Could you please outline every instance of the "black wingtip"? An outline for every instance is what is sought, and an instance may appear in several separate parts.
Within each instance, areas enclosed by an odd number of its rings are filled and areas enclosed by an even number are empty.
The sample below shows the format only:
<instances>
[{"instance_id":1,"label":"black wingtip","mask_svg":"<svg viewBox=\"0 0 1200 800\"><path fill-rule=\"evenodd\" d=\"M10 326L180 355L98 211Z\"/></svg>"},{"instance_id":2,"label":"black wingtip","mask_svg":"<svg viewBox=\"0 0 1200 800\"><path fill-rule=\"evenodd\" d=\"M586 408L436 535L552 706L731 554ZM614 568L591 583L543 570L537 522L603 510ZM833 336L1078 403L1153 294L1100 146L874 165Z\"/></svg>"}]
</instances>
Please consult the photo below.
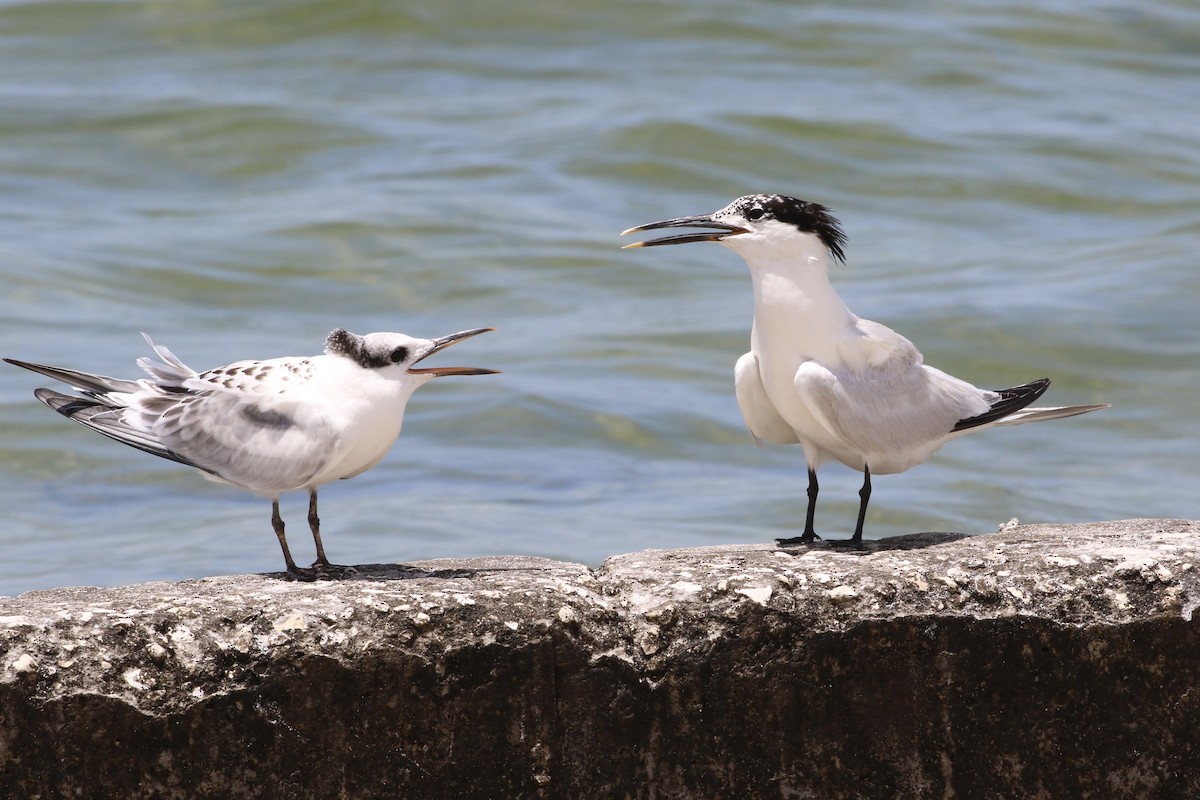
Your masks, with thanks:
<instances>
[{"instance_id":1,"label":"black wingtip","mask_svg":"<svg viewBox=\"0 0 1200 800\"><path fill-rule=\"evenodd\" d=\"M152 434L143 434L127 427L109 413L121 409L91 398L68 395L46 388L40 388L34 391L35 397L56 412L104 436L147 453L216 475L215 471L195 463L165 446Z\"/></svg>"},{"instance_id":2,"label":"black wingtip","mask_svg":"<svg viewBox=\"0 0 1200 800\"><path fill-rule=\"evenodd\" d=\"M1041 378L1026 384L1006 389L996 390L1000 398L988 411L976 416L960 420L952 430L956 432L987 424L1002 419L1031 404L1044 394L1051 382L1049 378Z\"/></svg>"},{"instance_id":3,"label":"black wingtip","mask_svg":"<svg viewBox=\"0 0 1200 800\"><path fill-rule=\"evenodd\" d=\"M34 391L34 396L53 410L68 418L72 418L81 411L103 405L92 399L66 395L47 388L39 388Z\"/></svg>"}]
</instances>

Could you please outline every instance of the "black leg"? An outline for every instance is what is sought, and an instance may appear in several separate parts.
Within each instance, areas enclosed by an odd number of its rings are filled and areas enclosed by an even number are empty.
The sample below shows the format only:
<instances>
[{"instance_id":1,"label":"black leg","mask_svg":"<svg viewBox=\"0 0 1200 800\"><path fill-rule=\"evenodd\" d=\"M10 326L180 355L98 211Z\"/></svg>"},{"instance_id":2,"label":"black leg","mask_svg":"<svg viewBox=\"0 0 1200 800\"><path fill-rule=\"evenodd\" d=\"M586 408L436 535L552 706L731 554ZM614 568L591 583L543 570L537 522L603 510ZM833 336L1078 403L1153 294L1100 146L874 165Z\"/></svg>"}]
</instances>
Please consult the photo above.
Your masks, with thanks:
<instances>
[{"instance_id":1,"label":"black leg","mask_svg":"<svg viewBox=\"0 0 1200 800\"><path fill-rule=\"evenodd\" d=\"M808 545L820 538L815 532L814 523L816 503L819 487L815 470L809 468L808 473L809 482L807 492L808 502L805 527L803 534L799 537L793 537L785 539L777 539L776 543L781 546L786 546L803 544Z\"/></svg>"},{"instance_id":2,"label":"black leg","mask_svg":"<svg viewBox=\"0 0 1200 800\"><path fill-rule=\"evenodd\" d=\"M324 551L322 541L320 535L320 522L317 507L317 492L315 488L310 490L310 499L308 511L308 521L314 539L317 557L315 565L329 566L329 562Z\"/></svg>"},{"instance_id":3,"label":"black leg","mask_svg":"<svg viewBox=\"0 0 1200 800\"><path fill-rule=\"evenodd\" d=\"M288 574L293 577L300 580L313 580L314 576L311 571L300 568L295 564L286 541L284 523L280 514L278 498L273 499L272 525L282 550Z\"/></svg>"},{"instance_id":4,"label":"black leg","mask_svg":"<svg viewBox=\"0 0 1200 800\"><path fill-rule=\"evenodd\" d=\"M861 545L864 522L867 508L871 492L871 486L869 466L864 463L864 481L859 493L860 499L860 507L857 519L856 529L850 542L855 545Z\"/></svg>"},{"instance_id":5,"label":"black leg","mask_svg":"<svg viewBox=\"0 0 1200 800\"><path fill-rule=\"evenodd\" d=\"M343 577L357 573L356 568L338 565L330 563L325 553L320 534L320 522L317 509L317 491L314 487L310 492L310 498L308 514L308 520L315 545L317 557L312 566L320 578L333 577Z\"/></svg>"},{"instance_id":6,"label":"black leg","mask_svg":"<svg viewBox=\"0 0 1200 800\"><path fill-rule=\"evenodd\" d=\"M819 538L815 532L814 526L815 510L819 487L815 470L809 468L808 473L809 483L807 491L808 503L806 514L806 522L803 537L807 542L811 542L816 539Z\"/></svg>"}]
</instances>

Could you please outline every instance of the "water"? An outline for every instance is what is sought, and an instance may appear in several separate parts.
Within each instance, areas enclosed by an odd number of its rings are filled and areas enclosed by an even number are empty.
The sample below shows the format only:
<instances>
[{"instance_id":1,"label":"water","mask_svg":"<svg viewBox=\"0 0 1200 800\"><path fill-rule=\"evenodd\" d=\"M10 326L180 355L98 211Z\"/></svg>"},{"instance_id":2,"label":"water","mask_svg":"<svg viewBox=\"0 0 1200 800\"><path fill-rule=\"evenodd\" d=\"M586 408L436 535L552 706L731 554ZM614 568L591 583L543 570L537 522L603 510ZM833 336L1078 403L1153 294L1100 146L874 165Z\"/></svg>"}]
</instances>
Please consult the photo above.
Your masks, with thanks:
<instances>
[{"instance_id":1,"label":"water","mask_svg":"<svg viewBox=\"0 0 1200 800\"><path fill-rule=\"evenodd\" d=\"M503 376L441 380L416 394L399 445L378 469L322 491L327 548L335 561L363 563L499 553L537 554L589 563L637 548L762 541L798 530L804 512L804 464L796 448L752 446L732 395L731 365L747 346L751 299L744 265L717 246L621 252L616 232L647 220L715 210L745 192L781 191L832 205L850 234L849 265L834 276L850 307L913 338L931 363L982 385L1005 386L1051 375L1050 403L1112 402L1112 410L1058 423L992 432L951 444L921 469L876 480L868 536L925 530L988 531L1005 521L1085 521L1141 516L1198 516L1197 305L1200 300L1200 12L1190 3L830 4L684 2L435 3L404 9L373 2L46 2L0 3L0 354L132 377L144 329L199 369L238 358L317 353L328 329L399 330L427 337L487 324L500 330L457 347L444 361L503 369ZM38 376L0 369L0 592L279 569L267 503L68 425L31 398ZM833 464L824 471L817 529L837 535L852 526L860 475ZM311 558L302 495L284 499L298 561Z\"/></svg>"}]
</instances>

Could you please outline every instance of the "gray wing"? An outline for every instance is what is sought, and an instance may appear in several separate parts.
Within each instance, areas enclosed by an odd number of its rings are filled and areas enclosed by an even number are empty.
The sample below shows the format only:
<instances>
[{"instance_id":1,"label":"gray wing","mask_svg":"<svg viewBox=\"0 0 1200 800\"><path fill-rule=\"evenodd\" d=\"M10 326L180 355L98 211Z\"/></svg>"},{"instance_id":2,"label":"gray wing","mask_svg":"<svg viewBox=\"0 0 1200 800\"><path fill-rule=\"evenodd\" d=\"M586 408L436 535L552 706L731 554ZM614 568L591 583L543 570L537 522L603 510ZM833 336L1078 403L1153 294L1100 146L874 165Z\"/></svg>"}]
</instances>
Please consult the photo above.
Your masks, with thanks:
<instances>
[{"instance_id":1,"label":"gray wing","mask_svg":"<svg viewBox=\"0 0 1200 800\"><path fill-rule=\"evenodd\" d=\"M124 419L124 399L147 389L144 383L6 358L7 362L38 373L67 384L83 393L84 397L63 394L47 388L40 388L34 391L35 397L55 411L105 436L148 453L190 466L205 469L170 449L151 433L131 426Z\"/></svg>"},{"instance_id":2,"label":"gray wing","mask_svg":"<svg viewBox=\"0 0 1200 800\"><path fill-rule=\"evenodd\" d=\"M920 450L950 434L961 420L985 414L997 396L923 363L923 355L910 341L883 325L860 318L850 334L837 345L842 364L834 369L810 362L800 366L794 384L814 415L828 431L857 453L902 452L912 449Z\"/></svg>"},{"instance_id":3,"label":"gray wing","mask_svg":"<svg viewBox=\"0 0 1200 800\"><path fill-rule=\"evenodd\" d=\"M69 385L94 397L107 395L114 392L123 393L133 392L140 388L138 382L32 363L4 357L5 362L36 372Z\"/></svg>"},{"instance_id":4,"label":"gray wing","mask_svg":"<svg viewBox=\"0 0 1200 800\"><path fill-rule=\"evenodd\" d=\"M259 493L272 495L306 486L338 451L338 435L328 421L321 416L280 404L273 408L225 392L168 394L140 386L138 392L128 396L129 407L111 404L101 397L77 397L42 388L35 391L35 396L52 409L94 431L138 450L201 470L222 481Z\"/></svg>"},{"instance_id":5,"label":"gray wing","mask_svg":"<svg viewBox=\"0 0 1200 800\"><path fill-rule=\"evenodd\" d=\"M151 454L206 471L204 467L194 463L178 453L172 451L152 434L133 428L122 420L124 409L108 405L96 399L66 395L49 389L41 388L34 391L35 397L60 414L112 439Z\"/></svg>"},{"instance_id":6,"label":"gray wing","mask_svg":"<svg viewBox=\"0 0 1200 800\"><path fill-rule=\"evenodd\" d=\"M219 479L252 491L271 495L305 486L337 455L339 436L327 417L279 396L267 396L263 385L245 375L217 377L216 373L201 375L145 336L159 361L143 358L138 362L155 380L129 381L11 359L4 360L71 385L85 396L64 395L49 389L37 389L35 396L55 411L101 434L142 451L199 469ZM309 367L308 359L295 366L298 381ZM232 366L256 367L256 361Z\"/></svg>"},{"instance_id":7,"label":"gray wing","mask_svg":"<svg viewBox=\"0 0 1200 800\"><path fill-rule=\"evenodd\" d=\"M805 362L796 373L794 386L809 410L837 444L829 449L870 458L872 470L879 473L900 471L924 460L948 438L957 420L986 411L985 393L930 366L890 365L861 372L833 371L812 362Z\"/></svg>"},{"instance_id":8,"label":"gray wing","mask_svg":"<svg viewBox=\"0 0 1200 800\"><path fill-rule=\"evenodd\" d=\"M171 398L171 405L157 414L152 407L140 412L147 427L165 448L225 481L259 493L274 494L303 487L316 477L337 453L339 439L336 429L324 415L287 402L266 403L261 399L228 392L216 391L190 394L179 399Z\"/></svg>"}]
</instances>

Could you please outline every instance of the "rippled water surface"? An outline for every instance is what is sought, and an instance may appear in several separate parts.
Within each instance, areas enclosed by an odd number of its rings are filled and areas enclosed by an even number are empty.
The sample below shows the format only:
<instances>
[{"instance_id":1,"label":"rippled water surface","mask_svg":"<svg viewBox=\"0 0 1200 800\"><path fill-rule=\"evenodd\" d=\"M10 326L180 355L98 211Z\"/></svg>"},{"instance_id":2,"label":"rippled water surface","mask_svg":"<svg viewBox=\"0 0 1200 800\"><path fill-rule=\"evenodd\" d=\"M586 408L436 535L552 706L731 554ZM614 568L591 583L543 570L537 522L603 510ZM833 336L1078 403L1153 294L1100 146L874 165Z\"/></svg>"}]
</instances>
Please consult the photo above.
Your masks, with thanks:
<instances>
[{"instance_id":1,"label":"rippled water surface","mask_svg":"<svg viewBox=\"0 0 1200 800\"><path fill-rule=\"evenodd\" d=\"M198 369L238 359L318 352L329 329L397 330L428 337L478 325L497 327L442 360L503 369L502 376L442 379L415 395L400 443L377 469L321 492L326 545L334 561L361 563L497 553L537 554L590 563L633 549L767 540L799 529L804 511L804 462L797 448L753 446L732 396L732 364L748 345L750 285L740 258L714 245L622 252L618 231L653 219L713 211L740 194L776 190L833 206L850 234L849 264L833 277L851 308L914 339L929 362L984 386L1006 386L1050 375L1052 404L1112 402L1112 410L1052 424L994 431L953 443L922 468L876 481L867 534L881 537L921 530L988 531L1005 521L1082 521L1139 516L1198 516L1200 385L1200 12L1192 2L831 4L672 2L378 4L374 2L0 2L0 354L132 378L146 330ZM41 378L4 365L0 373L0 592L279 569L268 501L202 480L194 472L122 447L51 414L30 396ZM824 471L817 529L837 536L853 525L860 475L833 464ZM302 495L283 502L299 561L312 559Z\"/></svg>"}]
</instances>

